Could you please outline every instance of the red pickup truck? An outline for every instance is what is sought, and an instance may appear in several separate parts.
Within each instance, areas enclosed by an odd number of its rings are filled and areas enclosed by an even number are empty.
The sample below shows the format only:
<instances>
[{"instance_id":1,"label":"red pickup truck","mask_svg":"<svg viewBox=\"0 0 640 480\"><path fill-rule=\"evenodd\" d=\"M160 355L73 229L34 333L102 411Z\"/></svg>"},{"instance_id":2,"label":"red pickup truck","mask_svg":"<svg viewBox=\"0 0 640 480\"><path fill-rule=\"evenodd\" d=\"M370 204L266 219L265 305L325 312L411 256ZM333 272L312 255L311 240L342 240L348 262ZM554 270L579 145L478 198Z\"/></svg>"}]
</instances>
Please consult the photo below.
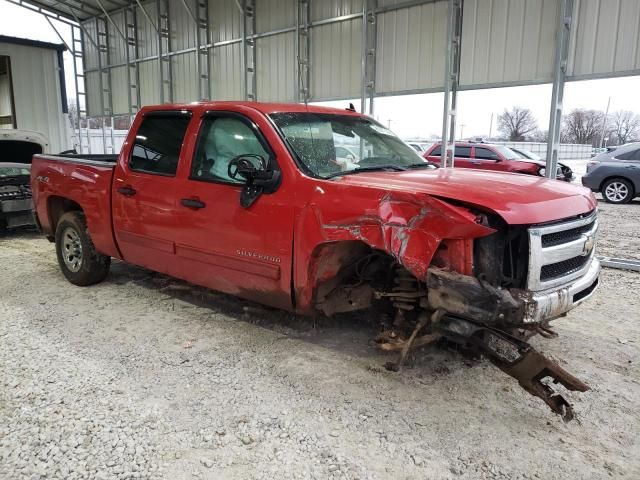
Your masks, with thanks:
<instances>
[{"instance_id":1,"label":"red pickup truck","mask_svg":"<svg viewBox=\"0 0 640 480\"><path fill-rule=\"evenodd\" d=\"M410 348L442 339L486 356L568 420L572 415L569 403L540 380L548 376L572 390L584 391L589 387L534 350L525 340L533 334L554 335L548 324L591 296L598 284L600 266L594 255L594 239L597 228L596 200L588 189L537 177L460 169L439 169L424 161L414 150L377 122L352 111L299 105L240 102L213 102L145 107L138 114L119 155L35 155L32 167L32 187L36 218L44 234L55 244L60 268L71 284L90 285L106 279L112 257L210 288L302 314L331 314L367 309L389 320L377 341L383 349L401 352L398 361L389 367L398 369ZM348 162L341 161L335 150L343 144L359 154Z\"/></svg>"}]
</instances>

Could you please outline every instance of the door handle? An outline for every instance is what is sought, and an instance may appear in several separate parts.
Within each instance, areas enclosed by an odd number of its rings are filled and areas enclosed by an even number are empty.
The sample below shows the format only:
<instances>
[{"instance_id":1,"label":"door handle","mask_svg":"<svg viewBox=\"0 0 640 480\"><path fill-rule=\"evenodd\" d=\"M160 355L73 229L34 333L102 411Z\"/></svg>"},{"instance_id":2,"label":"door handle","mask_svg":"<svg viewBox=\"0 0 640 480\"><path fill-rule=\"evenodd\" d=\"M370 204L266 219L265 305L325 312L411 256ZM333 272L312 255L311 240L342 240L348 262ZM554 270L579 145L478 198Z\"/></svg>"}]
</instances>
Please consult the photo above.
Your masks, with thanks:
<instances>
[{"instance_id":1,"label":"door handle","mask_svg":"<svg viewBox=\"0 0 640 480\"><path fill-rule=\"evenodd\" d=\"M121 194L128 197L135 195L137 193L135 189L129 186L123 186L125 187L120 187L116 190Z\"/></svg>"},{"instance_id":2,"label":"door handle","mask_svg":"<svg viewBox=\"0 0 640 480\"><path fill-rule=\"evenodd\" d=\"M188 208L194 209L198 209L205 208L206 204L203 202L199 200L191 198L183 198L180 202L182 205Z\"/></svg>"}]
</instances>

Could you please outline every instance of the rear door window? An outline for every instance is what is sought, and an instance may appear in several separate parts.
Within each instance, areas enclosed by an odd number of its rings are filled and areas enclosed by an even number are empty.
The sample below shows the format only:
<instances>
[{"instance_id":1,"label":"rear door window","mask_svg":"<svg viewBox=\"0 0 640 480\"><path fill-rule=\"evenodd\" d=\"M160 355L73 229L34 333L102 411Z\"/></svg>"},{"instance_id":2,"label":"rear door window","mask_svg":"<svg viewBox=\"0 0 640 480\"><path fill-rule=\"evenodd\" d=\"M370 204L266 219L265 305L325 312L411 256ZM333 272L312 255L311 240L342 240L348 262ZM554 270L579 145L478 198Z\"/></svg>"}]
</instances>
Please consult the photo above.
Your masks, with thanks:
<instances>
[{"instance_id":1,"label":"rear door window","mask_svg":"<svg viewBox=\"0 0 640 480\"><path fill-rule=\"evenodd\" d=\"M137 132L128 167L133 171L166 176L175 176L184 138L191 116L187 114L177 113L152 113L145 116Z\"/></svg>"},{"instance_id":2,"label":"rear door window","mask_svg":"<svg viewBox=\"0 0 640 480\"><path fill-rule=\"evenodd\" d=\"M640 160L640 149L636 149L616 156L615 157L622 160L633 160L637 161Z\"/></svg>"},{"instance_id":3,"label":"rear door window","mask_svg":"<svg viewBox=\"0 0 640 480\"><path fill-rule=\"evenodd\" d=\"M470 158L471 156L471 147L465 146L459 146L461 147L456 146L455 149L455 157L462 158Z\"/></svg>"},{"instance_id":4,"label":"rear door window","mask_svg":"<svg viewBox=\"0 0 640 480\"><path fill-rule=\"evenodd\" d=\"M475 150L475 158L480 159L494 160L498 160L499 159L499 155L495 152L487 148L481 147L476 147Z\"/></svg>"}]
</instances>

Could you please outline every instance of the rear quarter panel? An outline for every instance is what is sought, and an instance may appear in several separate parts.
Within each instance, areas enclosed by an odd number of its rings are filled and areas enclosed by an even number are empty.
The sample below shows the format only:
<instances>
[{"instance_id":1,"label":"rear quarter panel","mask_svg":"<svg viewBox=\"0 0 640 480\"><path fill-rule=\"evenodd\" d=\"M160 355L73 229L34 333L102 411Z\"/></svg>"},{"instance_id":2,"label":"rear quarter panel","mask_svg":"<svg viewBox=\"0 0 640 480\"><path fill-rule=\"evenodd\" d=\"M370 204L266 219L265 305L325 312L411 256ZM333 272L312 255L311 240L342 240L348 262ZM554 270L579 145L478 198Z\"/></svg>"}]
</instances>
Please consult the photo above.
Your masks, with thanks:
<instances>
[{"instance_id":1,"label":"rear quarter panel","mask_svg":"<svg viewBox=\"0 0 640 480\"><path fill-rule=\"evenodd\" d=\"M33 160L31 174L34 208L43 231L47 235L55 235L55 229L52 205L63 199L76 203L84 212L89 232L97 250L104 254L119 258L120 256L113 237L111 207L111 187L113 172L113 167L93 165L89 162L85 164L71 160L61 160L62 157L50 157L43 155L36 155Z\"/></svg>"}]
</instances>

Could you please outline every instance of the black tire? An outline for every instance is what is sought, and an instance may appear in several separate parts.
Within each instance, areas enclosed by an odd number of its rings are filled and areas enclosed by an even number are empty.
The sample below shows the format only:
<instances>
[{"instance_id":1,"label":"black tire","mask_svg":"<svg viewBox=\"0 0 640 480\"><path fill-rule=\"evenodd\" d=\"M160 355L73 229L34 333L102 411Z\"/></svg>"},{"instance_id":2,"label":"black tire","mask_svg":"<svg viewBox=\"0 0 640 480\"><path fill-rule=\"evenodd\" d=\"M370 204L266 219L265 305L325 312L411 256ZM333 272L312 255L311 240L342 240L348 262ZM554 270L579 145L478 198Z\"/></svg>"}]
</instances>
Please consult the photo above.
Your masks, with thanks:
<instances>
[{"instance_id":1,"label":"black tire","mask_svg":"<svg viewBox=\"0 0 640 480\"><path fill-rule=\"evenodd\" d=\"M55 234L56 253L61 271L70 283L80 286L86 286L98 283L105 279L109 271L111 258L97 252L88 231L84 214L78 211L73 211L62 215L58 222Z\"/></svg>"},{"instance_id":2,"label":"black tire","mask_svg":"<svg viewBox=\"0 0 640 480\"><path fill-rule=\"evenodd\" d=\"M601 192L605 201L609 203L618 204L625 204L630 202L634 197L634 192L632 183L623 178L613 178L605 181L601 188Z\"/></svg>"}]
</instances>

